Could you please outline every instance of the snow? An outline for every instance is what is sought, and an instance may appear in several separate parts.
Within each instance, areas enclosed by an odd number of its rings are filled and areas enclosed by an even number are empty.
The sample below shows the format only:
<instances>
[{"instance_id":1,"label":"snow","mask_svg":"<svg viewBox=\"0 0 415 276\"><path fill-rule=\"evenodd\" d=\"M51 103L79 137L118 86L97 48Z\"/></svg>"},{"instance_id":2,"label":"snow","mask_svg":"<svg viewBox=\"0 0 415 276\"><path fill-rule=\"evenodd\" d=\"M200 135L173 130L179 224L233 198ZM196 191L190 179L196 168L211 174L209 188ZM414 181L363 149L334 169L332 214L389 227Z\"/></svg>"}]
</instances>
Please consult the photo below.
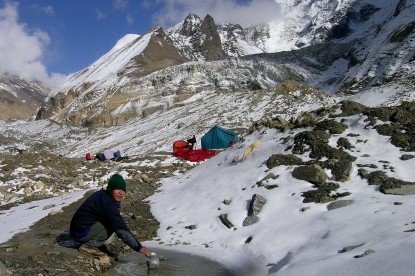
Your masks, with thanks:
<instances>
[{"instance_id":1,"label":"snow","mask_svg":"<svg viewBox=\"0 0 415 276\"><path fill-rule=\"evenodd\" d=\"M415 159L401 160L402 151L389 143L389 138L365 126L365 117L351 116L344 121L349 127L346 132L332 137L328 143L335 146L337 139L351 133L360 135L348 138L355 147L348 152L356 158L350 180L340 184L339 192L351 192L344 200L353 200L352 205L329 211L326 204L303 203L301 193L312 189L312 184L292 177L293 166L280 166L269 170L265 164L271 154L286 153L287 144L281 143L289 134L270 129L254 132L233 147L202 163L185 174L164 179L158 191L148 199L153 214L160 223L156 239L142 243L157 251L157 247L169 247L176 250L198 254L219 261L239 275L315 275L324 276L375 275L379 276L400 275L412 275L415 268L414 260L415 196L385 195L358 175L358 164L375 164L381 168L386 165L395 169L387 171L388 176L415 183ZM198 102L202 97L207 104L189 109L183 107L150 116L140 121L121 126L85 133L80 129L67 127L45 121L27 122L0 122L0 129L19 135L19 131L43 139L62 140L62 153L67 155L70 148L73 156L82 156L86 151L95 152L118 147L128 155L141 154L139 145L152 151L169 151L172 141L190 136L196 130L188 128L177 131L177 124L204 119L207 128L216 123L217 117L209 117L211 107L231 124L233 120L250 122L264 117L263 105L272 100L264 96L262 103L250 109L250 102L244 98L236 98L231 94L222 94L221 106L209 104L214 95L204 92L188 99L185 103ZM81 198L85 191L77 191L72 194L38 201L0 211L0 229L0 242L6 242L16 233L24 231L41 218ZM117 71L146 48L149 36L127 35L110 51L95 63L78 79L80 83L102 79L113 82ZM270 25L272 36L264 47L277 47L288 50L296 47L291 35L302 30L311 19L299 17L308 15L302 10L308 6L315 21L324 21L327 15L316 9L317 2L323 5L329 1L302 1L296 6L291 6L287 21L277 21ZM345 98L370 106L390 105L415 99L415 89L391 82ZM377 77L382 72L373 66L373 60L384 50L387 33L382 33L382 37L375 37L365 53L368 57L365 62L347 73L360 79L370 74ZM241 225L247 215L247 207L254 193L263 196L267 200L259 215L259 222L249 226ZM322 81L345 73L348 65L345 59L339 59L319 77ZM399 59L389 69L394 73L400 66L399 60L410 67L406 61L414 49L399 49ZM290 107L298 113L317 108L322 105L311 98L307 103ZM241 161L244 149L256 140L260 140L262 144L246 161ZM255 184L270 173L280 176L268 182L279 187L269 190ZM385 7L396 7L397 1L381 1L367 0L363 2ZM218 218L225 213L235 227L228 229ZM366 24L376 26L380 17L393 14L392 8L385 14L379 14ZM414 16L403 12L400 23L408 23ZM75 85L76 74L58 89ZM338 1L340 9L350 5L352 1ZM301 38L306 45L312 42L307 35ZM383 27L393 30L390 25L399 23L392 21ZM357 30L353 38L363 36L364 27L362 33ZM341 254L343 249L351 246L357 247ZM112 59L111 67L101 66ZM208 129L198 129L200 135ZM338 100L332 98L327 106ZM193 224L196 229L185 228ZM303 23L296 27L292 22ZM174 162L168 158L165 163ZM86 183L94 189L93 183ZM287 5L287 1L277 1ZM303 160L309 160L305 154ZM374 251L366 256L361 255Z\"/></svg>"},{"instance_id":2,"label":"snow","mask_svg":"<svg viewBox=\"0 0 415 276\"><path fill-rule=\"evenodd\" d=\"M415 243L413 238L415 197L411 195L406 196L386 195L379 192L377 187L371 186L357 175L358 166L354 165L350 181L340 184L339 192L351 192L345 199L354 201L350 206L328 211L327 204L303 203L301 193L313 189L310 183L291 177L293 166L281 166L269 169L265 165L271 154L286 153L287 144L281 142L288 134L276 130L268 129L247 136L233 147L202 163L185 174L164 179L158 191L148 199L153 214L161 225L154 241L142 241L145 245L157 252L157 248L164 247L205 256L220 262L239 275L332 275L334 270L338 276L349 275L411 275L415 267L412 254ZM402 161L399 157L404 153L388 142L388 137L378 135L375 130L365 128L365 117L351 116L344 121L349 127L346 132L332 137L329 143L335 145L337 139L352 133L360 136L348 138L355 147L350 153L358 158L354 164L375 164L382 168L385 160L395 171L386 171L389 176L408 181L415 181L415 159ZM13 234L27 230L30 225L52 212L58 211L64 206L81 198L85 191L77 191L72 194L29 203L0 212L2 229L8 229L0 232L0 242L6 242ZM259 214L259 222L250 226L242 226L247 213L247 207L254 193L263 196L267 201ZM394 90L386 88L382 93L368 93L360 97L362 103L380 104L387 102L383 97L389 98ZM277 188L268 190L255 184L270 173L280 176L276 179L270 180L269 184L277 184ZM240 160L244 149L255 140L260 140L263 144L244 161ZM220 214L225 214L235 227L228 229L219 219ZM349 251L339 253L348 246L359 246ZM371 249L373 254L357 258ZM102 140L110 139L117 140L119 136L113 135ZM196 226L194 230L187 229L191 224ZM172 162L171 157L164 162ZM150 139L143 135L142 140ZM224 200L231 201L227 206ZM126 135L128 130L119 134ZM20 125L14 122L14 128ZM303 160L307 160L307 156L302 156ZM25 216L25 220L17 219ZM130 177L122 171L125 177ZM251 241L246 243L251 236Z\"/></svg>"},{"instance_id":3,"label":"snow","mask_svg":"<svg viewBox=\"0 0 415 276\"><path fill-rule=\"evenodd\" d=\"M86 191L77 191L70 194L27 203L13 207L8 210L0 211L0 218L1 216L0 224L2 231L0 231L0 243L6 242L15 234L29 230L30 226L49 214L53 212L59 212L64 207L81 199Z\"/></svg>"}]
</instances>

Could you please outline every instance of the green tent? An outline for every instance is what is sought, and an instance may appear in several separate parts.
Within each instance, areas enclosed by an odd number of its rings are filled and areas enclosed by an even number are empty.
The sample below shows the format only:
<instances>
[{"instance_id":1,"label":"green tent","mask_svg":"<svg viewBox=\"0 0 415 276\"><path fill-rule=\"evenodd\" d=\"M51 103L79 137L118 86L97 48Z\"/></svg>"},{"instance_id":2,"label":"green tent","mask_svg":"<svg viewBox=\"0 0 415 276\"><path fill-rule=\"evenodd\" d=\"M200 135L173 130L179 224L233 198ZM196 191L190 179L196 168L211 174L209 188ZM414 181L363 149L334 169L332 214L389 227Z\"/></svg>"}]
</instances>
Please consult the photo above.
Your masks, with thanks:
<instances>
[{"instance_id":1,"label":"green tent","mask_svg":"<svg viewBox=\"0 0 415 276\"><path fill-rule=\"evenodd\" d=\"M232 131L223 128L218 125L216 125L210 129L201 139L201 143L202 149L221 149L228 148L231 144L231 142L238 142L238 137L236 133Z\"/></svg>"}]
</instances>

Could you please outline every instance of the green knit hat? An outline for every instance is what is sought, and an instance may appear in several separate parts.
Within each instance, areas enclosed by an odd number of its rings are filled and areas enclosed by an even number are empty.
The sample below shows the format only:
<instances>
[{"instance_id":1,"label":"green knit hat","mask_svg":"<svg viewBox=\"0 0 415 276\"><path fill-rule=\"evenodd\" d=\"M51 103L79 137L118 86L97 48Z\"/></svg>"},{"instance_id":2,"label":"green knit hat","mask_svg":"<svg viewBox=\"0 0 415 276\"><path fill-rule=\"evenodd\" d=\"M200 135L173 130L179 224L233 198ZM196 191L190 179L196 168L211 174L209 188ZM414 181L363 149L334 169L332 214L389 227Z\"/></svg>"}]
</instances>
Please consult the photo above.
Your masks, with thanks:
<instances>
[{"instance_id":1,"label":"green knit hat","mask_svg":"<svg viewBox=\"0 0 415 276\"><path fill-rule=\"evenodd\" d=\"M126 191L126 183L122 176L119 174L115 174L110 177L106 190L109 191L111 191L117 189L121 189L125 191Z\"/></svg>"}]
</instances>

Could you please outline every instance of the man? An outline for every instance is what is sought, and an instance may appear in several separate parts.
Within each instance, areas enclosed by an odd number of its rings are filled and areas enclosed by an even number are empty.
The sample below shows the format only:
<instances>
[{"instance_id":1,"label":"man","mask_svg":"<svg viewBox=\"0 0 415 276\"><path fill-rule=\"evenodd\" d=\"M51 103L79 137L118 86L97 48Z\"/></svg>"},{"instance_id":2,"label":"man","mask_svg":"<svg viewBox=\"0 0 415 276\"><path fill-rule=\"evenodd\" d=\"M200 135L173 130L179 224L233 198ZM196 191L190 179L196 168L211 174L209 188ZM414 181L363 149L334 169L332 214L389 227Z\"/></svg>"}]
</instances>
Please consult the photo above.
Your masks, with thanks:
<instances>
[{"instance_id":1,"label":"man","mask_svg":"<svg viewBox=\"0 0 415 276\"><path fill-rule=\"evenodd\" d=\"M196 141L197 143L196 138L194 134L193 137L187 140L188 145L188 149L192 150L194 149L194 145L196 144Z\"/></svg>"},{"instance_id":2,"label":"man","mask_svg":"<svg viewBox=\"0 0 415 276\"><path fill-rule=\"evenodd\" d=\"M105 255L106 249L105 243L114 233L126 244L134 250L146 256L150 255L151 251L142 245L130 231L121 215L119 210L121 202L125 199L126 191L126 182L120 174L115 174L110 177L106 190L100 190L91 195L78 209L75 213L70 224L70 234L73 239L81 244L79 251L98 257Z\"/></svg>"}]
</instances>

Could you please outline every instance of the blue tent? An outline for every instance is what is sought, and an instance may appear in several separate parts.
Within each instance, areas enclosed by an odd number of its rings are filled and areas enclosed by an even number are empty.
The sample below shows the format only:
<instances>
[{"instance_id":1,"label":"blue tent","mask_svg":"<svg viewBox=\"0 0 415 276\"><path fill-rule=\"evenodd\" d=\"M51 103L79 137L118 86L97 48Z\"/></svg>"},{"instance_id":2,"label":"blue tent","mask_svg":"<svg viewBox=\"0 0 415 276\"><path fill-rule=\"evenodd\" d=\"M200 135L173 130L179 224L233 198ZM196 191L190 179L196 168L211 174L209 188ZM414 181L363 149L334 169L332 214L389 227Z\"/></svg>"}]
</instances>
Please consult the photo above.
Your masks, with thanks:
<instances>
[{"instance_id":1,"label":"blue tent","mask_svg":"<svg viewBox=\"0 0 415 276\"><path fill-rule=\"evenodd\" d=\"M224 129L218 125L216 125L210 129L201 139L201 143L202 149L221 149L228 148L231 144L232 140L234 142L238 142L238 137L236 133L232 131Z\"/></svg>"}]
</instances>

